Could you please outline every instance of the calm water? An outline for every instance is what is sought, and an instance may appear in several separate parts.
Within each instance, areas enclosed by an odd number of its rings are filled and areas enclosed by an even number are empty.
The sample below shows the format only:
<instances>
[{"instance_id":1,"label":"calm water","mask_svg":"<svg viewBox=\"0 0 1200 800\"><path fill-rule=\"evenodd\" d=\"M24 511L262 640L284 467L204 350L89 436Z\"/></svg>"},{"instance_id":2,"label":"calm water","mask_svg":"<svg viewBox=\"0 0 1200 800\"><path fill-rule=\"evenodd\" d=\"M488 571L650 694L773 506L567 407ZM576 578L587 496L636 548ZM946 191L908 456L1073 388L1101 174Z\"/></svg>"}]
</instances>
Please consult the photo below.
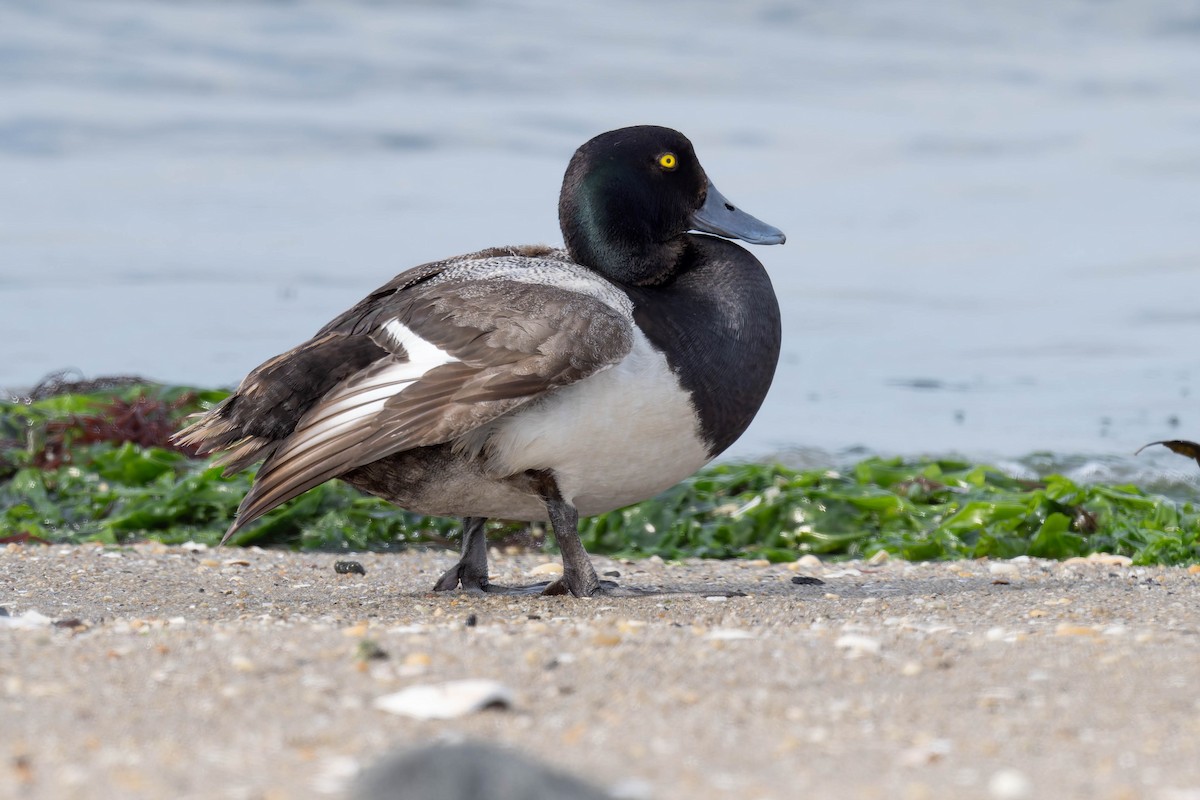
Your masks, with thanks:
<instances>
[{"instance_id":1,"label":"calm water","mask_svg":"<svg viewBox=\"0 0 1200 800\"><path fill-rule=\"evenodd\" d=\"M724 194L789 234L787 246L755 249L777 283L786 323L783 363L768 403L734 455L789 451L800 460L872 451L1014 458L1045 450L1088 475L1148 466L1191 477L1195 466L1169 454L1129 462L1129 453L1151 439L1200 436L1200 13L1188 2L829 3L739 2L561 4L556 2L254 3L8 2L0 8L0 386L27 387L49 371L73 366L89 376L136 373L171 382L229 385L262 360L304 339L335 313L409 265L490 245L560 241L554 210L562 171L575 146L599 131L632 123L661 123L686 131Z\"/></svg>"}]
</instances>

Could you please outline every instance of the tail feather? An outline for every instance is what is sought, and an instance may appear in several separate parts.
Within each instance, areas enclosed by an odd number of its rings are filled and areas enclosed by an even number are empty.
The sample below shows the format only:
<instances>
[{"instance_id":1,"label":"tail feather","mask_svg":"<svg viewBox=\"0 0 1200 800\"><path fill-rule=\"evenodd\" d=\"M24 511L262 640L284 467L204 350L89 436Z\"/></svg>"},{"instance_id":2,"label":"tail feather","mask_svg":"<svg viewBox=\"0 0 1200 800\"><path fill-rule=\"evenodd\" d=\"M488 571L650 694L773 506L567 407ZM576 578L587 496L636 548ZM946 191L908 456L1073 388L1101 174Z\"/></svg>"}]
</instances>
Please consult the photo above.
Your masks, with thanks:
<instances>
[{"instance_id":1,"label":"tail feather","mask_svg":"<svg viewBox=\"0 0 1200 800\"><path fill-rule=\"evenodd\" d=\"M281 443L256 437L249 437L239 442L227 449L213 462L215 466L224 467L222 475L228 477L244 470L255 462L269 458L278 448Z\"/></svg>"},{"instance_id":2,"label":"tail feather","mask_svg":"<svg viewBox=\"0 0 1200 800\"><path fill-rule=\"evenodd\" d=\"M223 449L231 442L231 437L238 436L234 425L228 417L228 409L232 396L210 410L189 415L188 419L194 421L171 436L171 441L180 445L194 447L199 454L207 454Z\"/></svg>"},{"instance_id":3,"label":"tail feather","mask_svg":"<svg viewBox=\"0 0 1200 800\"><path fill-rule=\"evenodd\" d=\"M172 441L193 448L201 455L217 454L214 464L223 467L227 477L261 460L268 460L259 475L270 475L270 460L292 436L297 424L320 399L346 379L390 354L369 337L328 329L316 337L262 364L248 375L233 394L210 410L193 416L189 425L173 435ZM301 489L269 494L257 481L242 503L236 520L226 533L222 541L272 508L331 476L326 476L315 482L304 482Z\"/></svg>"}]
</instances>

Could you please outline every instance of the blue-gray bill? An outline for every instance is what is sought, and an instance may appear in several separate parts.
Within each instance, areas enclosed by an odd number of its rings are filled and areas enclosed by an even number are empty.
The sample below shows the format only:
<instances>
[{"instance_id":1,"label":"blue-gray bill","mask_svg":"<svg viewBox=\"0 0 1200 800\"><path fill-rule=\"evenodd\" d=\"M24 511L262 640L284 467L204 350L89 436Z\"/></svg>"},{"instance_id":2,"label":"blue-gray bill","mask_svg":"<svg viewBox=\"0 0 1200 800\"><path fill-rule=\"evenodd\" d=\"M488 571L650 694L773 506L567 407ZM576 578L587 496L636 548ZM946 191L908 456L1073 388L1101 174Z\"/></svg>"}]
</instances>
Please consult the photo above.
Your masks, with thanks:
<instances>
[{"instance_id":1,"label":"blue-gray bill","mask_svg":"<svg viewBox=\"0 0 1200 800\"><path fill-rule=\"evenodd\" d=\"M783 232L738 209L724 197L709 180L705 204L692 215L692 226L694 230L713 234L724 237L740 239L752 244L771 245L784 243L786 238Z\"/></svg>"}]
</instances>

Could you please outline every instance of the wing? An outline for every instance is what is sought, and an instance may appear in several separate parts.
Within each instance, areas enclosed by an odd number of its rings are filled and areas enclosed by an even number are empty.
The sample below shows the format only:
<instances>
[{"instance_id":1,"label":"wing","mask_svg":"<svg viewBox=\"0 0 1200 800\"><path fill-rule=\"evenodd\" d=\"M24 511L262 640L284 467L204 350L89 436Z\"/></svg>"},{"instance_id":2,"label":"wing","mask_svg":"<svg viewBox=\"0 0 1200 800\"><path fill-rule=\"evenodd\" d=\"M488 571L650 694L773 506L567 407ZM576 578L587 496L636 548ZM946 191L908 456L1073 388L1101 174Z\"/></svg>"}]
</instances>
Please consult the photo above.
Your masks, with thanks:
<instances>
[{"instance_id":1,"label":"wing","mask_svg":"<svg viewBox=\"0 0 1200 800\"><path fill-rule=\"evenodd\" d=\"M173 437L179 443L195 447L199 454L223 453L216 463L226 466L227 476L271 455L294 429L306 412L348 378L391 354L373 341L369 334L391 307L396 296L466 264L484 266L500 261L524 263L563 258L561 252L542 247L511 247L490 249L423 265L404 271L325 326L310 340L252 370L232 395Z\"/></svg>"},{"instance_id":2,"label":"wing","mask_svg":"<svg viewBox=\"0 0 1200 800\"><path fill-rule=\"evenodd\" d=\"M632 347L632 320L627 310L573 288L524 281L455 279L453 270L435 280L409 286L335 320L316 339L255 371L295 359L317 364L329 363L325 352L356 355L361 351L376 354L369 363L346 374L303 414L290 432L266 446L256 440L230 444L226 458L232 466L242 466L257 453L268 456L226 537L279 504L327 480L362 465L411 448L453 441L554 389L573 383L618 363ZM255 391L244 383L238 393Z\"/></svg>"},{"instance_id":3,"label":"wing","mask_svg":"<svg viewBox=\"0 0 1200 800\"><path fill-rule=\"evenodd\" d=\"M420 265L402 273L324 327L312 339L264 363L249 373L230 396L172 437L175 442L194 447L199 454L223 453L216 463L226 466L225 474L230 475L271 454L294 429L298 420L325 394L352 375L386 356L387 352L366 336L354 336L352 323L396 293L441 274L456 259ZM488 250L459 259L488 256Z\"/></svg>"}]
</instances>

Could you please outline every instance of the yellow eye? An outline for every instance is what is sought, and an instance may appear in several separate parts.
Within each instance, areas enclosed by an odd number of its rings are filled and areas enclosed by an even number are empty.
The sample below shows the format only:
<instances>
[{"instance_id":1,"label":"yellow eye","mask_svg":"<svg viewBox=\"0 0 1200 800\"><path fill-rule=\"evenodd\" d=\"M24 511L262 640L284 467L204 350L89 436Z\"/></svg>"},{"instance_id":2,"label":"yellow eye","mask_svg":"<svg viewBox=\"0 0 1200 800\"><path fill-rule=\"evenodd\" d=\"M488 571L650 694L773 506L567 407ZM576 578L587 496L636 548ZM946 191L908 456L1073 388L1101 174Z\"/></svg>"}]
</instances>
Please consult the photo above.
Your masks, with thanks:
<instances>
[{"instance_id":1,"label":"yellow eye","mask_svg":"<svg viewBox=\"0 0 1200 800\"><path fill-rule=\"evenodd\" d=\"M677 157L672 153L667 152L661 155L658 159L658 164L663 168L669 170L675 169L677 165Z\"/></svg>"}]
</instances>

